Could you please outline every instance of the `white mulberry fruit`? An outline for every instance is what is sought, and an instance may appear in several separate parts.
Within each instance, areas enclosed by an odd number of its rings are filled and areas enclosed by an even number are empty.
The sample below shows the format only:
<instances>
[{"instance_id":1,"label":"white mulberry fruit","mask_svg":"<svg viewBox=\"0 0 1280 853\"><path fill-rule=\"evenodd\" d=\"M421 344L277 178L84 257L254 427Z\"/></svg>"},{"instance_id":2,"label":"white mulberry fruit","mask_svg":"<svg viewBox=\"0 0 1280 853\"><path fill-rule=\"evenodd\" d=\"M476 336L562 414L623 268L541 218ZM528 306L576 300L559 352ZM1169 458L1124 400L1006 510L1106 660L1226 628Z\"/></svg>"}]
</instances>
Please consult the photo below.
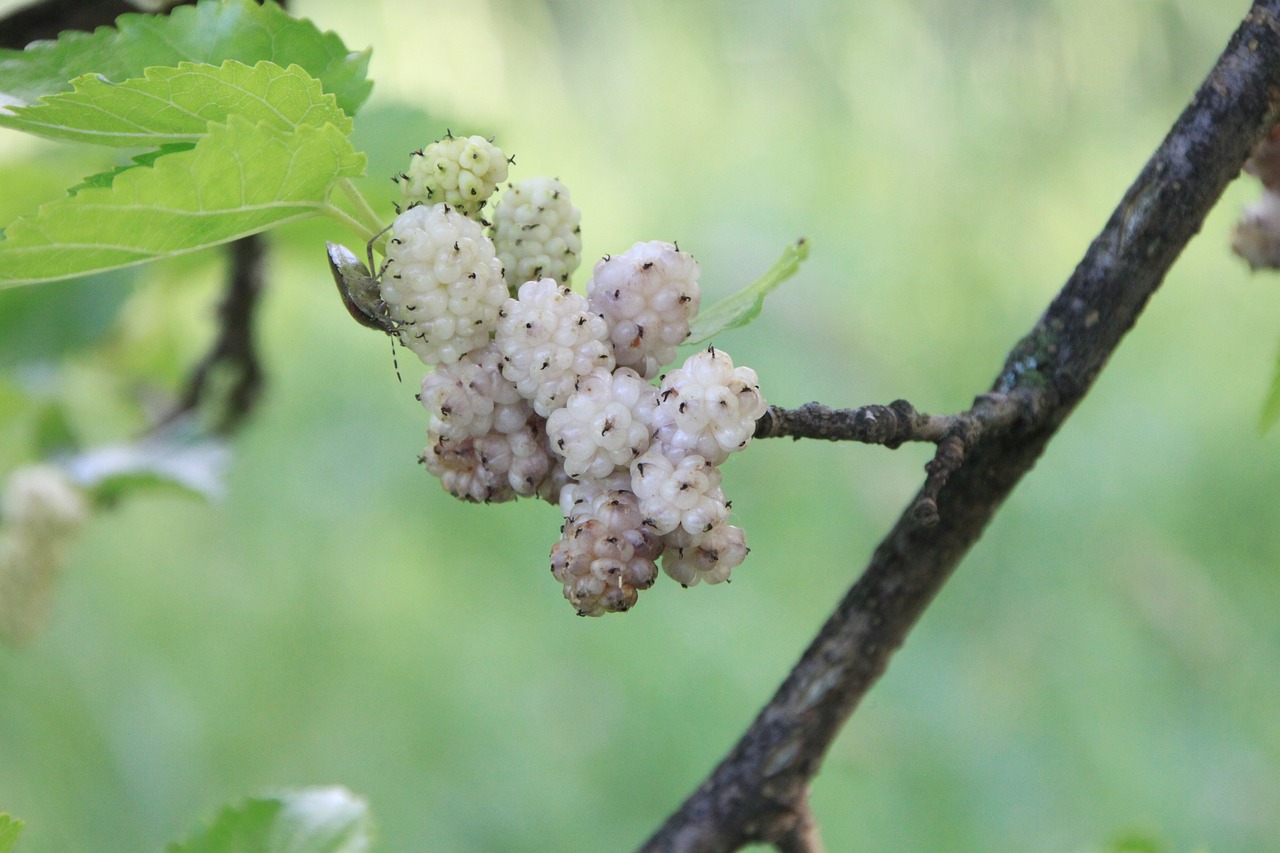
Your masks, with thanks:
<instances>
[{"instance_id":1,"label":"white mulberry fruit","mask_svg":"<svg viewBox=\"0 0 1280 853\"><path fill-rule=\"evenodd\" d=\"M74 485L60 469L49 465L35 464L15 469L9 476L0 499L0 519L6 529L28 540L63 539L76 531L88 518L89 508L84 493Z\"/></svg>"},{"instance_id":2,"label":"white mulberry fruit","mask_svg":"<svg viewBox=\"0 0 1280 853\"><path fill-rule=\"evenodd\" d=\"M492 242L483 233L481 226L443 203L428 207L417 206L399 215L395 221L381 281L381 295L400 341L429 365L455 363L465 354L486 345L497 321L499 309L508 295Z\"/></svg>"},{"instance_id":3,"label":"white mulberry fruit","mask_svg":"<svg viewBox=\"0 0 1280 853\"><path fill-rule=\"evenodd\" d=\"M397 177L406 207L444 203L451 205L468 217L476 218L498 185L508 177L508 161L504 152L490 141L480 136L458 137L450 135L425 147L411 156L408 170Z\"/></svg>"},{"instance_id":4,"label":"white mulberry fruit","mask_svg":"<svg viewBox=\"0 0 1280 853\"><path fill-rule=\"evenodd\" d=\"M494 503L512 500L516 497L505 476L510 467L510 448L504 435L491 433L484 436L459 439L448 439L428 434L430 443L418 460L431 474L437 477L446 491L460 500L479 503Z\"/></svg>"},{"instance_id":5,"label":"white mulberry fruit","mask_svg":"<svg viewBox=\"0 0 1280 853\"><path fill-rule=\"evenodd\" d=\"M632 462L630 467L632 487L638 497L640 509L648 523L660 533L665 534L682 527L689 534L700 535L725 522L728 516L728 505L721 487L721 472L698 454L686 454L674 460L668 458L661 445L655 444Z\"/></svg>"},{"instance_id":6,"label":"white mulberry fruit","mask_svg":"<svg viewBox=\"0 0 1280 853\"><path fill-rule=\"evenodd\" d=\"M657 376L662 366L674 360L677 346L689 336L691 320L700 306L699 267L693 257L670 243L653 241L637 243L624 254L607 257L596 264L586 290L591 307L608 321L617 365L631 367L647 379Z\"/></svg>"},{"instance_id":7,"label":"white mulberry fruit","mask_svg":"<svg viewBox=\"0 0 1280 853\"><path fill-rule=\"evenodd\" d=\"M433 433L428 434L429 446L418 459L429 472L439 478L444 489L458 499L480 503L495 503L513 500L518 496L529 497L539 493L552 470L552 457L546 446L540 418L533 414L525 426L511 433L489 432L481 436L450 440Z\"/></svg>"},{"instance_id":8,"label":"white mulberry fruit","mask_svg":"<svg viewBox=\"0 0 1280 853\"><path fill-rule=\"evenodd\" d=\"M67 551L77 532L88 519L90 509L85 494L60 470L52 466L36 464L16 469L9 477L0 500L0 639L16 645L29 640L41 627L50 608L55 581L66 561Z\"/></svg>"},{"instance_id":9,"label":"white mulberry fruit","mask_svg":"<svg viewBox=\"0 0 1280 853\"><path fill-rule=\"evenodd\" d=\"M492 345L470 353L451 365L443 365L424 376L419 399L430 415L429 430L441 437L452 439L481 436L489 432L512 433L522 428L534 411L515 386L501 374L501 355Z\"/></svg>"},{"instance_id":10,"label":"white mulberry fruit","mask_svg":"<svg viewBox=\"0 0 1280 853\"><path fill-rule=\"evenodd\" d=\"M1246 206L1232 233L1232 250L1249 263L1251 270L1280 268L1280 194L1270 189L1266 189L1257 201Z\"/></svg>"},{"instance_id":11,"label":"white mulberry fruit","mask_svg":"<svg viewBox=\"0 0 1280 853\"><path fill-rule=\"evenodd\" d=\"M503 357L502 372L532 404L536 412L546 418L565 403L578 377L598 368L611 370L615 365L605 320L588 309L586 298L554 280L544 279L527 282L520 287L518 299L508 299L503 303L496 326L495 342Z\"/></svg>"},{"instance_id":12,"label":"white mulberry fruit","mask_svg":"<svg viewBox=\"0 0 1280 853\"><path fill-rule=\"evenodd\" d=\"M745 532L736 525L720 524L703 534L692 535L680 527L664 537L665 548L662 559L663 571L683 586L690 587L702 581L713 584L729 580L732 570L743 562L749 550L746 545Z\"/></svg>"},{"instance_id":13,"label":"white mulberry fruit","mask_svg":"<svg viewBox=\"0 0 1280 853\"><path fill-rule=\"evenodd\" d=\"M565 458L565 469L569 476L577 478L601 478L610 474L615 468L628 465L649 447L653 414L657 404L657 390L630 368L618 368L615 372L599 369L578 379L573 394L569 396L563 407L552 412L547 421L547 431L552 449Z\"/></svg>"},{"instance_id":14,"label":"white mulberry fruit","mask_svg":"<svg viewBox=\"0 0 1280 853\"><path fill-rule=\"evenodd\" d=\"M631 491L631 475L627 469L616 469L604 478L569 479L563 486L558 499L562 515L568 517L580 511L585 507L589 507L597 495L604 491L615 490L624 490Z\"/></svg>"},{"instance_id":15,"label":"white mulberry fruit","mask_svg":"<svg viewBox=\"0 0 1280 853\"><path fill-rule=\"evenodd\" d=\"M661 380L658 409L654 417L656 440L671 452L697 453L713 466L722 463L733 452L746 446L754 435L756 420L766 412L768 406L760 392L756 371L746 367L736 367L724 351L709 348L689 356L681 368L667 373Z\"/></svg>"},{"instance_id":16,"label":"white mulberry fruit","mask_svg":"<svg viewBox=\"0 0 1280 853\"><path fill-rule=\"evenodd\" d=\"M551 178L532 178L511 185L504 191L492 212L491 234L504 267L507 284L513 295L525 281L549 278L566 285L581 262L580 211L571 203L568 189L560 180Z\"/></svg>"},{"instance_id":17,"label":"white mulberry fruit","mask_svg":"<svg viewBox=\"0 0 1280 853\"><path fill-rule=\"evenodd\" d=\"M572 514L566 517L561 540L551 550L551 571L564 587L564 594L580 615L595 616L628 610L636 603L638 592L651 586L657 575L656 560L663 550L662 538L643 524L635 495L626 489L603 488L594 491L590 497L575 502Z\"/></svg>"}]
</instances>

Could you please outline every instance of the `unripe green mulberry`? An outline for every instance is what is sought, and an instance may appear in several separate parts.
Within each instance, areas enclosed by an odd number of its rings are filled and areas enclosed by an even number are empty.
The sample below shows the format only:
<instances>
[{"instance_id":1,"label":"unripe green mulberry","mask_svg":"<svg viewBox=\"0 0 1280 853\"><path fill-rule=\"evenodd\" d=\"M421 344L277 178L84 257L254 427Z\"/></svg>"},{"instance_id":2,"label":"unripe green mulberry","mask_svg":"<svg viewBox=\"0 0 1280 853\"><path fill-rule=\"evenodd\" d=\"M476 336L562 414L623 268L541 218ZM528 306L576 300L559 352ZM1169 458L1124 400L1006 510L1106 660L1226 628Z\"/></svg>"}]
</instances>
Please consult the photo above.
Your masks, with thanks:
<instances>
[{"instance_id":1,"label":"unripe green mulberry","mask_svg":"<svg viewBox=\"0 0 1280 853\"><path fill-rule=\"evenodd\" d=\"M501 149L481 136L457 137L450 135L425 147L411 156L409 168L396 179L400 185L405 206L445 203L455 207L466 216L476 218L500 182L507 179L508 161Z\"/></svg>"}]
</instances>

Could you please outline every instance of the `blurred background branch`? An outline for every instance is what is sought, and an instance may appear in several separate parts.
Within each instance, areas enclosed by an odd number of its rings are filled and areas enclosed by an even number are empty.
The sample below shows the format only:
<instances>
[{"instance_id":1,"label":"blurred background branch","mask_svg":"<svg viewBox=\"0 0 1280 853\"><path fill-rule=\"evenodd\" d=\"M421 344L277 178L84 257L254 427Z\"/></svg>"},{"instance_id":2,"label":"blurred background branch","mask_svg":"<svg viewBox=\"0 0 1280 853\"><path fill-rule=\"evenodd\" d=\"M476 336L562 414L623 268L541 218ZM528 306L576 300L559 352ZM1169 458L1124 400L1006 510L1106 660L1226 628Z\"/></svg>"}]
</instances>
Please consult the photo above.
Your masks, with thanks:
<instances>
[{"instance_id":1,"label":"blurred background branch","mask_svg":"<svg viewBox=\"0 0 1280 853\"><path fill-rule=\"evenodd\" d=\"M263 371L254 340L254 319L264 283L265 236L258 234L243 238L229 245L231 260L223 297L217 312L218 326L217 337L207 353L191 373L177 406L165 419L165 424L196 411L218 405L220 409L213 418L215 432L230 432L252 412L262 393ZM212 381L218 373L226 373L221 382ZM210 401L212 396L220 398L216 403Z\"/></svg>"},{"instance_id":2,"label":"blurred background branch","mask_svg":"<svg viewBox=\"0 0 1280 853\"><path fill-rule=\"evenodd\" d=\"M0 48L19 50L35 40L55 39L63 31L91 31L97 27L110 25L122 14L142 11L153 12L166 11L179 5L190 5L196 0L173 0L149 4L142 4L125 0L40 0L17 9L0 19Z\"/></svg>"}]
</instances>

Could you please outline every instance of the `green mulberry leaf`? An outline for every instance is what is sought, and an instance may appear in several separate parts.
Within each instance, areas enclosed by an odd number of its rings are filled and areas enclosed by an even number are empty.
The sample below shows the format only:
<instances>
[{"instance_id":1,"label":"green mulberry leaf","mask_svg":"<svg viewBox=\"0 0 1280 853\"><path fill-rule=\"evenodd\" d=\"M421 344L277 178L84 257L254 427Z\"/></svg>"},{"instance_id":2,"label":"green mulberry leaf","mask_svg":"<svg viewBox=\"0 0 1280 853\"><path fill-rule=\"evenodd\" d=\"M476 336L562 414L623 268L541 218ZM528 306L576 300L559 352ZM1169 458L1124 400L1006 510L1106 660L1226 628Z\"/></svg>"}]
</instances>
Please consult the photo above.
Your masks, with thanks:
<instances>
[{"instance_id":1,"label":"green mulberry leaf","mask_svg":"<svg viewBox=\"0 0 1280 853\"><path fill-rule=\"evenodd\" d=\"M89 185L70 196L45 204L33 215L21 218L8 227L0 244L0 287L66 278L126 266L216 245L323 211L331 188L338 179L363 174L364 156L355 151L345 133L331 124L322 127L300 126L289 133L234 117L225 125L215 125L193 148L159 157L150 165L132 167L114 175L110 186Z\"/></svg>"},{"instance_id":2,"label":"green mulberry leaf","mask_svg":"<svg viewBox=\"0 0 1280 853\"><path fill-rule=\"evenodd\" d=\"M174 67L147 68L143 76L114 83L95 73L73 79L71 92L48 95L34 106L13 108L10 113L0 113L0 125L46 137L115 146L136 147L194 143L209 132L210 122L225 123L231 115L286 130L301 125L321 126L329 122L349 134L352 122L337 106L335 97L323 93L321 82L296 64L287 69L266 60L252 66L230 59L217 66L183 62Z\"/></svg>"},{"instance_id":3,"label":"green mulberry leaf","mask_svg":"<svg viewBox=\"0 0 1280 853\"><path fill-rule=\"evenodd\" d=\"M344 113L353 115L368 97L372 83L366 79L369 51L351 52L333 32L322 32L310 21L292 18L273 2L257 3L250 0L204 0L194 6L179 6L167 15L127 14L117 19L116 28L101 28L91 33L65 32L55 41L36 42L24 50L0 50L0 103L33 104L42 96L68 91L72 80L91 73L116 82L142 77L145 69L156 66L177 66L183 62L219 65L230 58L251 66L265 59L283 67L296 64L321 81L325 91L333 94Z\"/></svg>"},{"instance_id":4,"label":"green mulberry leaf","mask_svg":"<svg viewBox=\"0 0 1280 853\"><path fill-rule=\"evenodd\" d=\"M110 188L117 176L131 169L152 166L160 158L168 154L191 150L194 146L188 143L174 143L132 156L130 163L120 165L110 170L86 177L78 184L66 190L69 195L74 195L84 189L95 188Z\"/></svg>"}]
</instances>

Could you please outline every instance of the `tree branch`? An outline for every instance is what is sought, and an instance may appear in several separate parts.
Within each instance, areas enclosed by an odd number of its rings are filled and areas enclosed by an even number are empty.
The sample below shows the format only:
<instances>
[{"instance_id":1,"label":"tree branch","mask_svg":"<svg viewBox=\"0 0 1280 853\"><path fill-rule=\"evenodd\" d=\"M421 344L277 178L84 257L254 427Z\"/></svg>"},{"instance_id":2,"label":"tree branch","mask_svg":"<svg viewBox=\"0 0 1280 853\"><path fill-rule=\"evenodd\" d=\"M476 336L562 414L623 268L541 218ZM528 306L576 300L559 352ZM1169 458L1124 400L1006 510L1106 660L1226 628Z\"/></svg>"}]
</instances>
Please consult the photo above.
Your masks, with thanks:
<instances>
[{"instance_id":1,"label":"tree branch","mask_svg":"<svg viewBox=\"0 0 1280 853\"><path fill-rule=\"evenodd\" d=\"M805 814L808 785L838 732L950 574L1089 388L1166 274L1255 145L1280 115L1280 0L1256 1L1206 80L1127 193L1068 281L1031 331L1015 345L990 392L1018 405L1020 415L980 434L967 449L957 436L942 463L936 456L920 494L873 553L869 564L767 705L712 774L641 848L645 851L730 851L755 841L789 850L798 815ZM922 499L932 499L938 515L933 526L922 525L915 511ZM970 412L979 419L993 398L983 394Z\"/></svg>"}]
</instances>

